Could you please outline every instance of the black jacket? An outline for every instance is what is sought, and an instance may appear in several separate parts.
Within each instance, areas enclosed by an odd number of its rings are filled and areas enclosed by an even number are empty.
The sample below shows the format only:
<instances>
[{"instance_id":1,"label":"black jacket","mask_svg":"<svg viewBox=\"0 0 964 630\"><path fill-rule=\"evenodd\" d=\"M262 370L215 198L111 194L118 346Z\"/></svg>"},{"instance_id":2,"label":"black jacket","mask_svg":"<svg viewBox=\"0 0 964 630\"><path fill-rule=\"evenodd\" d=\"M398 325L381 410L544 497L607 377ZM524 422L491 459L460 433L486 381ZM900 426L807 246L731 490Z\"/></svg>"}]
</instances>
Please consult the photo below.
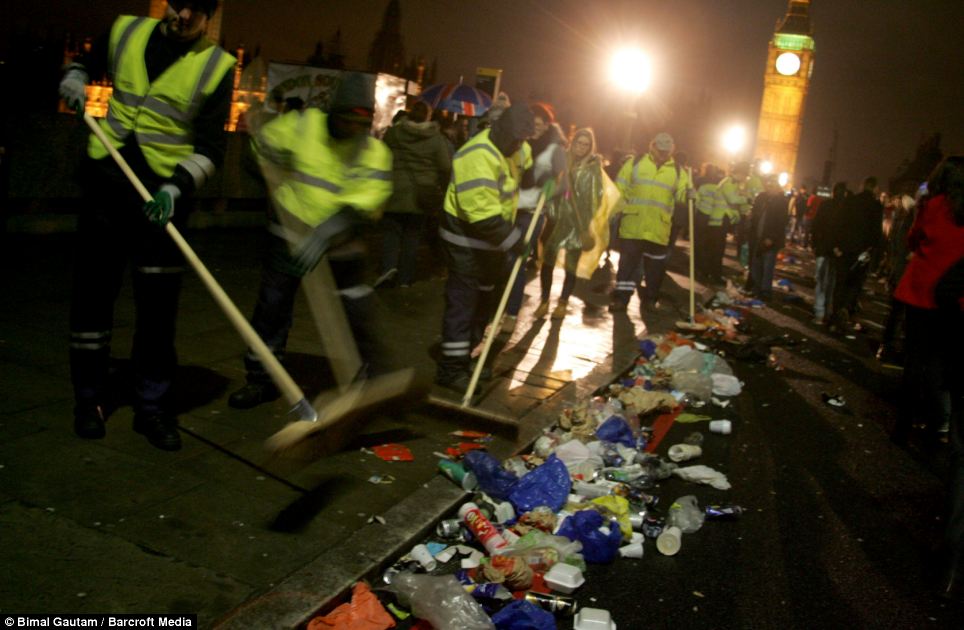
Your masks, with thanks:
<instances>
[{"instance_id":1,"label":"black jacket","mask_svg":"<svg viewBox=\"0 0 964 630\"><path fill-rule=\"evenodd\" d=\"M750 236L751 247L758 248L762 251L777 250L781 249L785 243L785 236L789 215L789 199L781 193L763 192L756 197L751 211ZM773 242L769 247L763 248L763 242L766 238Z\"/></svg>"},{"instance_id":2,"label":"black jacket","mask_svg":"<svg viewBox=\"0 0 964 630\"><path fill-rule=\"evenodd\" d=\"M883 207L871 191L864 191L847 199L836 214L832 227L832 247L836 247L846 254L857 254L871 248L879 246L881 238Z\"/></svg>"}]
</instances>

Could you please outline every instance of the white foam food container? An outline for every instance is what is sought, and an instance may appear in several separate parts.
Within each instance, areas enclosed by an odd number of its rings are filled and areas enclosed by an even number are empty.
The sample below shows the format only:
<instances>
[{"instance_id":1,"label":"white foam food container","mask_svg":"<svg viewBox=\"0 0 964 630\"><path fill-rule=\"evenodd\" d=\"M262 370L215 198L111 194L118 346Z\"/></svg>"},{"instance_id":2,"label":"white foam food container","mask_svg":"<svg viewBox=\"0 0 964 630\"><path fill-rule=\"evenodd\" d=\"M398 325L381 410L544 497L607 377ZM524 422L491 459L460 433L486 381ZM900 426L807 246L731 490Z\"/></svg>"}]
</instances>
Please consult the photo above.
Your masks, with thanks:
<instances>
[{"instance_id":1,"label":"white foam food container","mask_svg":"<svg viewBox=\"0 0 964 630\"><path fill-rule=\"evenodd\" d=\"M584 583L585 579L580 569L574 566L560 562L555 564L545 573L544 578L547 585L554 590L566 594L570 594Z\"/></svg>"},{"instance_id":2,"label":"white foam food container","mask_svg":"<svg viewBox=\"0 0 964 630\"><path fill-rule=\"evenodd\" d=\"M616 630L616 625L612 620L609 611L595 608L581 608L576 614L573 626L574 630Z\"/></svg>"}]
</instances>

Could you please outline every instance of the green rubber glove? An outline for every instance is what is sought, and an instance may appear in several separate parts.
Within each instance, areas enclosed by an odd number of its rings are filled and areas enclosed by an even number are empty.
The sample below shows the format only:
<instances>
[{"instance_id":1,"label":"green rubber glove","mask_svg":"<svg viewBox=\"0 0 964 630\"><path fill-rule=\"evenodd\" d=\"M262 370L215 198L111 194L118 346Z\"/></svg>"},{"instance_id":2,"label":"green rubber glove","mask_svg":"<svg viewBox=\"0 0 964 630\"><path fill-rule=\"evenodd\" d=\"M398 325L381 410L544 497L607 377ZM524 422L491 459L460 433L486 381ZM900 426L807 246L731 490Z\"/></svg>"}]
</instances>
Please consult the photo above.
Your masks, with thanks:
<instances>
[{"instance_id":1,"label":"green rubber glove","mask_svg":"<svg viewBox=\"0 0 964 630\"><path fill-rule=\"evenodd\" d=\"M88 80L88 75L79 66L75 66L68 69L59 86L59 94L63 98L66 105L76 113L78 117L82 118L85 112L86 98L85 88Z\"/></svg>"},{"instance_id":2,"label":"green rubber glove","mask_svg":"<svg viewBox=\"0 0 964 630\"><path fill-rule=\"evenodd\" d=\"M143 210L149 221L159 227L164 227L174 215L174 207L176 199L180 196L180 191L174 184L164 184L155 194L152 200L145 203Z\"/></svg>"},{"instance_id":3,"label":"green rubber glove","mask_svg":"<svg viewBox=\"0 0 964 630\"><path fill-rule=\"evenodd\" d=\"M552 198L556 188L556 183L555 179L550 179L543 184L542 193L545 197L547 201Z\"/></svg>"}]
</instances>

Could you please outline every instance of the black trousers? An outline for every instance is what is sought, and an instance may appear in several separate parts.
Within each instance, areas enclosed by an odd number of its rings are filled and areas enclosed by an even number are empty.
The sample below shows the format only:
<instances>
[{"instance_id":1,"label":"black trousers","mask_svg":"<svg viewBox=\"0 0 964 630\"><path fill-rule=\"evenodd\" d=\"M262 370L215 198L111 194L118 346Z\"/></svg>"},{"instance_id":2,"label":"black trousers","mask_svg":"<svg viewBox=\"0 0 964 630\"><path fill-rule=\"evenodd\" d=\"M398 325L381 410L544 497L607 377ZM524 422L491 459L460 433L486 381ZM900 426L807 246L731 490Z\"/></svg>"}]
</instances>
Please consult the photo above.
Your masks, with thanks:
<instances>
[{"instance_id":1,"label":"black trousers","mask_svg":"<svg viewBox=\"0 0 964 630\"><path fill-rule=\"evenodd\" d=\"M251 323L254 329L279 361L283 360L288 337L293 321L294 300L302 278L277 269L270 262L287 253L287 244L272 235L269 258L263 268L258 297ZM364 283L365 261L361 255L345 258L328 260L363 366L369 376L384 372L384 362L374 333L371 327L371 317L374 304L373 289ZM244 359L248 383L265 383L271 380L259 358L249 349Z\"/></svg>"},{"instance_id":2,"label":"black trousers","mask_svg":"<svg viewBox=\"0 0 964 630\"><path fill-rule=\"evenodd\" d=\"M859 299L867 271L867 266L858 262L858 253L844 253L840 257L832 257L832 268L835 278L833 300L834 318L843 317L844 310L848 315L853 313Z\"/></svg>"},{"instance_id":3,"label":"black trousers","mask_svg":"<svg viewBox=\"0 0 964 630\"><path fill-rule=\"evenodd\" d=\"M469 372L471 350L482 340L485 328L489 323L496 310L498 297L495 284L490 285L450 269L445 288L445 298L446 302L442 327L441 357L437 365L439 375L449 376L454 372Z\"/></svg>"},{"instance_id":4,"label":"black trousers","mask_svg":"<svg viewBox=\"0 0 964 630\"><path fill-rule=\"evenodd\" d=\"M163 229L152 225L142 213L143 202L123 175L111 162L85 165L85 192L75 245L73 288L70 312L70 364L75 400L78 405L104 405L108 401L107 382L114 318L114 304L120 292L125 268L131 263L135 309L132 355L135 413L169 413L172 409L172 391L177 362L175 343L176 316L184 266L183 256ZM182 201L174 217L175 226L186 224L188 204ZM159 183L148 174L143 180L150 191Z\"/></svg>"},{"instance_id":5,"label":"black trousers","mask_svg":"<svg viewBox=\"0 0 964 630\"><path fill-rule=\"evenodd\" d=\"M565 250L564 261L565 276L559 300L566 301L572 294L576 280L577 265L582 252L578 249ZM558 250L546 250L540 272L541 301L545 302L549 300L551 292L553 274L556 260L558 256Z\"/></svg>"}]
</instances>

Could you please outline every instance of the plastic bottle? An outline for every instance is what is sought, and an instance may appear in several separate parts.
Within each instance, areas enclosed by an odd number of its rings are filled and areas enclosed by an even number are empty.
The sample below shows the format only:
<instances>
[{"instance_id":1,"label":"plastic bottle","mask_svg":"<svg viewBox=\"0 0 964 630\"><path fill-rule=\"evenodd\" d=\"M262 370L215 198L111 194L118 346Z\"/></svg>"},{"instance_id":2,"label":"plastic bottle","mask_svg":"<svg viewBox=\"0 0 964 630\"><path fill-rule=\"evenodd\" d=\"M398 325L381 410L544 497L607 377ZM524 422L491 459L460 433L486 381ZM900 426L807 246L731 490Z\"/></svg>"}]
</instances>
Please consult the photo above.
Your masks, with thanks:
<instances>
[{"instance_id":1,"label":"plastic bottle","mask_svg":"<svg viewBox=\"0 0 964 630\"><path fill-rule=\"evenodd\" d=\"M469 502L462 506L458 512L459 516L474 535L483 545L490 554L496 554L508 546L507 542L499 533L494 526L482 513L477 504Z\"/></svg>"}]
</instances>

